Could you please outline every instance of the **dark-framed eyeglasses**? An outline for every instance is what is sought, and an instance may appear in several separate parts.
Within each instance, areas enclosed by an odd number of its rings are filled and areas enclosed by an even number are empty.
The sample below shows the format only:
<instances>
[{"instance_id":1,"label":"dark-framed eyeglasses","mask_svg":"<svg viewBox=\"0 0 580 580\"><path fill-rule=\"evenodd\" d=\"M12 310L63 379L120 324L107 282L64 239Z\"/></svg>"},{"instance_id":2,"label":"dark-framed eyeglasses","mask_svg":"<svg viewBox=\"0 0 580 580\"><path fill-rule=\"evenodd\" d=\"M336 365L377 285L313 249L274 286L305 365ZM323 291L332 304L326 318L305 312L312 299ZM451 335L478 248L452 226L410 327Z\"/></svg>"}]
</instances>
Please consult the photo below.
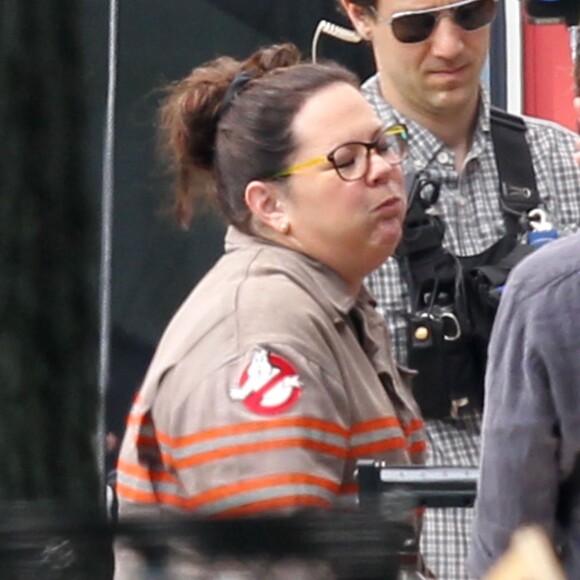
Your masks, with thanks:
<instances>
[{"instance_id":1,"label":"dark-framed eyeglasses","mask_svg":"<svg viewBox=\"0 0 580 580\"><path fill-rule=\"evenodd\" d=\"M462 0L441 7L409 11L397 12L387 19L380 20L391 27L394 37L402 43L417 43L425 41L431 36L439 20L448 15L456 25L467 31L474 31L489 25L493 20L496 14L498 0Z\"/></svg>"},{"instance_id":2,"label":"dark-framed eyeglasses","mask_svg":"<svg viewBox=\"0 0 580 580\"><path fill-rule=\"evenodd\" d=\"M403 161L408 149L408 131L406 125L398 124L383 129L375 140L371 142L365 142L353 141L342 144L334 148L328 155L318 157L293 165L278 172L266 179L273 180L289 176L305 169L329 162L342 180L347 181L355 181L364 177L368 170L371 151L374 151L389 163L393 165L399 164Z\"/></svg>"}]
</instances>

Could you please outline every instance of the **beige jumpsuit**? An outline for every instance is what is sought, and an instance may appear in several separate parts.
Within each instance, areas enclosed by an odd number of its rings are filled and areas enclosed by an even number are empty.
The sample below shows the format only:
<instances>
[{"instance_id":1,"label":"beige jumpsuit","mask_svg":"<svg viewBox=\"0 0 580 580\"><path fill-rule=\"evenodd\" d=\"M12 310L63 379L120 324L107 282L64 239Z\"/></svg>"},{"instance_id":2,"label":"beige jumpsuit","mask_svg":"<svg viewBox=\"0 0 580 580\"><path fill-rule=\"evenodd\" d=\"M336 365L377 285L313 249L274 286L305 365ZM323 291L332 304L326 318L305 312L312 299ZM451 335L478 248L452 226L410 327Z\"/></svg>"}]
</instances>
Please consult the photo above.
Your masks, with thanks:
<instances>
[{"instance_id":1,"label":"beige jumpsuit","mask_svg":"<svg viewBox=\"0 0 580 580\"><path fill-rule=\"evenodd\" d=\"M378 458L390 464L422 464L425 447L422 422L408 387L394 361L385 325L364 288L355 301L339 276L320 263L300 253L242 233L231 227L226 236L226 253L190 294L167 328L130 413L118 465L118 491L121 519L134 515L166 512L191 513L203 517L231 517L278 513L305 507L325 507L357 497L353 466L358 458ZM132 558L127 550L118 547L116 557L116 579L137 577L124 572Z\"/></svg>"}]
</instances>

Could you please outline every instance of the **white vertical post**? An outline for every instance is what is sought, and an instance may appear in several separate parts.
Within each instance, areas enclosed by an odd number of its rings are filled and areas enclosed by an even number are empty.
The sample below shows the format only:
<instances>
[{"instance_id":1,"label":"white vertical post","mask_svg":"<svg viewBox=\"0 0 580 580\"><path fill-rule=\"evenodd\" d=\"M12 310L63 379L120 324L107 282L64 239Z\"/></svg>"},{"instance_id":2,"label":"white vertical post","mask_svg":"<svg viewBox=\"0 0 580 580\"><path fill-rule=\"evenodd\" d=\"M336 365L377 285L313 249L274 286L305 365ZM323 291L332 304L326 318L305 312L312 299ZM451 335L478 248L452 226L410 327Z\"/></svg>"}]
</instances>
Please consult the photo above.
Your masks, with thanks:
<instances>
[{"instance_id":1,"label":"white vertical post","mask_svg":"<svg viewBox=\"0 0 580 580\"><path fill-rule=\"evenodd\" d=\"M507 76L506 81L507 103L507 111L515 114L521 114L523 110L524 80L523 79L523 41L522 18L522 9L523 3L512 0L505 0L502 5L505 11L506 25L506 62Z\"/></svg>"},{"instance_id":2,"label":"white vertical post","mask_svg":"<svg viewBox=\"0 0 580 580\"><path fill-rule=\"evenodd\" d=\"M110 360L111 312L112 238L114 199L115 125L117 78L118 16L119 7L118 0L109 0L109 37L107 102L104 135L102 182L101 239L100 286L99 291L100 313L98 384L100 396L99 417L97 431L97 459L103 485L103 499L106 493L105 454L106 423L105 404L109 382Z\"/></svg>"},{"instance_id":3,"label":"white vertical post","mask_svg":"<svg viewBox=\"0 0 580 580\"><path fill-rule=\"evenodd\" d=\"M580 24L578 25L569 27L570 35L571 48L572 58L572 62L575 63L579 56L578 53L578 49L580 37Z\"/></svg>"}]
</instances>

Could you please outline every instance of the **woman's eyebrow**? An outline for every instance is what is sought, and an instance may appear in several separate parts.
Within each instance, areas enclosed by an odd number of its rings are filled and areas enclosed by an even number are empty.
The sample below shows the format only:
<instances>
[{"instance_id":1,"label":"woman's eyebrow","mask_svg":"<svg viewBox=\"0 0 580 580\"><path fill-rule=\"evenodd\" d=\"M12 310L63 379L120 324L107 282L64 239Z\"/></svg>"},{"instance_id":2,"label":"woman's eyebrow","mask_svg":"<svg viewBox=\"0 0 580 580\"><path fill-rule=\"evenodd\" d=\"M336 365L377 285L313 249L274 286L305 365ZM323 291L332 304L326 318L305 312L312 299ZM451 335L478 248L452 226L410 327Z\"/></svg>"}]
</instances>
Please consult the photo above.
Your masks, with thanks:
<instances>
[{"instance_id":1,"label":"woman's eyebrow","mask_svg":"<svg viewBox=\"0 0 580 580\"><path fill-rule=\"evenodd\" d=\"M378 137L382 134L386 127L380 124L374 131L370 132L370 139L366 140L362 138L351 138L347 140L344 140L336 146L344 144L351 143L356 143L367 142L372 141Z\"/></svg>"}]
</instances>

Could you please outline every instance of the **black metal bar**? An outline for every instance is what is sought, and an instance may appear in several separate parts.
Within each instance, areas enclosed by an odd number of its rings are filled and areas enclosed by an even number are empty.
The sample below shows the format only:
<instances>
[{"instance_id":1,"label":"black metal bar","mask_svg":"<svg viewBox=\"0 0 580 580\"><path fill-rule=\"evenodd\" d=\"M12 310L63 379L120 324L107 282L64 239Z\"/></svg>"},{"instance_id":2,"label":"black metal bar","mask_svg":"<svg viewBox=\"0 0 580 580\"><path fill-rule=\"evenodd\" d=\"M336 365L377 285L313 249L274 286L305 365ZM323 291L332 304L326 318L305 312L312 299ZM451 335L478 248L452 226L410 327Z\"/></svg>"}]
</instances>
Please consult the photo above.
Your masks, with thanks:
<instances>
[{"instance_id":1,"label":"black metal bar","mask_svg":"<svg viewBox=\"0 0 580 580\"><path fill-rule=\"evenodd\" d=\"M377 461L362 460L357 464L360 500L362 509L385 509L396 499L398 504L404 497L407 503L419 507L435 507L439 508L458 507L471 507L474 503L476 495L478 474L478 468L405 466L399 467L389 466Z\"/></svg>"}]
</instances>

